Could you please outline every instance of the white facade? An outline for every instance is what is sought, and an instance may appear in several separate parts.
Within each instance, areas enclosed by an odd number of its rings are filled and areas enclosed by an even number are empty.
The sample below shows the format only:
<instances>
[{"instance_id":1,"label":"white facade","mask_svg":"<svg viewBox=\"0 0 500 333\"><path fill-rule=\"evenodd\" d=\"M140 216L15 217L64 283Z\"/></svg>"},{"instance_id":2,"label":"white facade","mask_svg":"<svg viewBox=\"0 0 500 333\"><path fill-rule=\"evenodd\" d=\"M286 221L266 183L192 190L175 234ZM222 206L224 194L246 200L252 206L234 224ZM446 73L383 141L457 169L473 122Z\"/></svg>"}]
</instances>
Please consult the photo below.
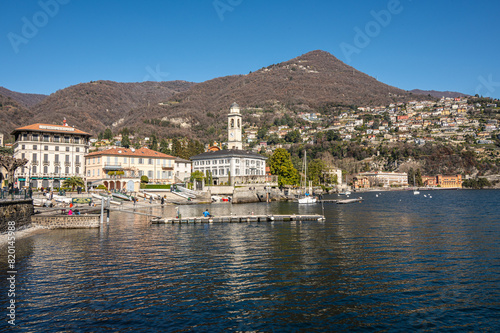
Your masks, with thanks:
<instances>
[{"instance_id":1,"label":"white facade","mask_svg":"<svg viewBox=\"0 0 500 333\"><path fill-rule=\"evenodd\" d=\"M191 161L180 158L176 158L175 163L175 168L174 168L176 179L182 182L183 181L191 176L192 165Z\"/></svg>"},{"instance_id":2,"label":"white facade","mask_svg":"<svg viewBox=\"0 0 500 333\"><path fill-rule=\"evenodd\" d=\"M31 182L31 187L60 187L63 180L75 176L83 178L85 175L84 156L88 151L88 145L90 134L69 126L65 126L48 124L35 124L18 128L11 133L15 136L15 142L13 148L15 158L25 158L29 161L25 166L17 169L15 174L15 178L18 184L17 187L21 188Z\"/></svg>"},{"instance_id":3,"label":"white facade","mask_svg":"<svg viewBox=\"0 0 500 333\"><path fill-rule=\"evenodd\" d=\"M230 108L230 112L228 115L228 149L236 149L240 150L243 149L242 140L242 117L240 113L240 108L237 103L233 103Z\"/></svg>"},{"instance_id":4,"label":"white facade","mask_svg":"<svg viewBox=\"0 0 500 333\"><path fill-rule=\"evenodd\" d=\"M196 156L192 157L193 163L193 171L200 171L206 174L207 172L211 173L212 177L226 177L230 175L234 177L240 176L265 175L266 157L262 155L247 151L239 150L223 150L221 151L216 151L203 153Z\"/></svg>"}]
</instances>

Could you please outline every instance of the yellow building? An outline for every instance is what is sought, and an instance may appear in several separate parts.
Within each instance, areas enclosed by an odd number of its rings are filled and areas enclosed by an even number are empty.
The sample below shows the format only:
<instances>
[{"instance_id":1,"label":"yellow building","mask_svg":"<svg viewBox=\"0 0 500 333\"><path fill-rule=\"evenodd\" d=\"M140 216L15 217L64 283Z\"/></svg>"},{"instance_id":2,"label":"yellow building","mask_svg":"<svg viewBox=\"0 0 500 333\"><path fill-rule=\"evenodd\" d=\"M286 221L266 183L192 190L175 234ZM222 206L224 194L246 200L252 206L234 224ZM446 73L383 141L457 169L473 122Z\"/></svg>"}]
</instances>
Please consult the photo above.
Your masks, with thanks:
<instances>
[{"instance_id":1,"label":"yellow building","mask_svg":"<svg viewBox=\"0 0 500 333\"><path fill-rule=\"evenodd\" d=\"M462 176L460 175L438 175L437 178L437 185L443 188L461 188L462 186Z\"/></svg>"},{"instance_id":2,"label":"yellow building","mask_svg":"<svg viewBox=\"0 0 500 333\"><path fill-rule=\"evenodd\" d=\"M170 184L174 182L175 157L145 148L136 149L130 148L113 148L107 150L95 152L89 154L85 156L85 162L87 185L93 187L101 184L105 186L110 190L120 190L124 189L129 192L135 191L139 191L141 176L148 176L149 183L158 184Z\"/></svg>"}]
</instances>

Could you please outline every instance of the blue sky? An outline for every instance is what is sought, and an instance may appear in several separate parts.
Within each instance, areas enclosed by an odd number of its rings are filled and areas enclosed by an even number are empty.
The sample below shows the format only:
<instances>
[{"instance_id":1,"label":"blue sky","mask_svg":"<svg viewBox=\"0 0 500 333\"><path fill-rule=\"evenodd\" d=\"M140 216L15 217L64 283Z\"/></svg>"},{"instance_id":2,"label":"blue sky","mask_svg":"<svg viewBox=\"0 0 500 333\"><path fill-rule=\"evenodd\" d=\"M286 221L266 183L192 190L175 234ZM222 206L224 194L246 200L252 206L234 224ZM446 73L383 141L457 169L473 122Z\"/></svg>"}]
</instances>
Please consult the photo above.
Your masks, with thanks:
<instances>
[{"instance_id":1,"label":"blue sky","mask_svg":"<svg viewBox=\"0 0 500 333\"><path fill-rule=\"evenodd\" d=\"M500 48L499 1L439 0L330 1L192 0L169 1L67 0L16 1L6 0L0 4L0 85L15 91L48 94L71 85L94 80L109 80L127 82L183 80L199 82L226 75L245 74L271 64L288 60L313 50L320 49L331 53L341 60L385 83L407 90L415 89L451 90L500 98Z\"/></svg>"}]
</instances>

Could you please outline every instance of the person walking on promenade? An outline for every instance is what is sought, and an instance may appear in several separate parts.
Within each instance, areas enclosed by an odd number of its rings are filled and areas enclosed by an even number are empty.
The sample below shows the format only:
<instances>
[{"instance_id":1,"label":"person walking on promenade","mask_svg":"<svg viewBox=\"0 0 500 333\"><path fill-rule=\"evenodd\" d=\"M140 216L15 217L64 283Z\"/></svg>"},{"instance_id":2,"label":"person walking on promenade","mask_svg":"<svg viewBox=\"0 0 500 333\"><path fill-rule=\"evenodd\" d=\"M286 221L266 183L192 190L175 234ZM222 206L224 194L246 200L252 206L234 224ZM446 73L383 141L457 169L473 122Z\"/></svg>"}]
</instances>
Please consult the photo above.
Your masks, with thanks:
<instances>
[{"instance_id":1,"label":"person walking on promenade","mask_svg":"<svg viewBox=\"0 0 500 333\"><path fill-rule=\"evenodd\" d=\"M202 213L204 217L211 217L211 215L208 210L207 208L203 213Z\"/></svg>"}]
</instances>

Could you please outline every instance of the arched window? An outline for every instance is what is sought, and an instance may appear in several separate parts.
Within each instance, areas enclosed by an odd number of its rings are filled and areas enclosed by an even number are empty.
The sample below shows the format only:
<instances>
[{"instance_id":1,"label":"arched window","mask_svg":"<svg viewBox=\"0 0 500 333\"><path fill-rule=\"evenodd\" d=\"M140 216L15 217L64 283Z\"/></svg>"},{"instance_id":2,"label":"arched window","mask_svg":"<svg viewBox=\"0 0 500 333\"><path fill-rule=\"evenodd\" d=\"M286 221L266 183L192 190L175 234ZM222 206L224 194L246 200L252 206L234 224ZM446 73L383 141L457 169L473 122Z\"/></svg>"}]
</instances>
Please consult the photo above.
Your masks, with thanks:
<instances>
[{"instance_id":1,"label":"arched window","mask_svg":"<svg viewBox=\"0 0 500 333\"><path fill-rule=\"evenodd\" d=\"M234 119L231 119L231 123L230 121L231 125L230 124L231 128L234 128Z\"/></svg>"},{"instance_id":2,"label":"arched window","mask_svg":"<svg viewBox=\"0 0 500 333\"><path fill-rule=\"evenodd\" d=\"M237 122L237 127L240 128L240 119L238 119Z\"/></svg>"}]
</instances>

